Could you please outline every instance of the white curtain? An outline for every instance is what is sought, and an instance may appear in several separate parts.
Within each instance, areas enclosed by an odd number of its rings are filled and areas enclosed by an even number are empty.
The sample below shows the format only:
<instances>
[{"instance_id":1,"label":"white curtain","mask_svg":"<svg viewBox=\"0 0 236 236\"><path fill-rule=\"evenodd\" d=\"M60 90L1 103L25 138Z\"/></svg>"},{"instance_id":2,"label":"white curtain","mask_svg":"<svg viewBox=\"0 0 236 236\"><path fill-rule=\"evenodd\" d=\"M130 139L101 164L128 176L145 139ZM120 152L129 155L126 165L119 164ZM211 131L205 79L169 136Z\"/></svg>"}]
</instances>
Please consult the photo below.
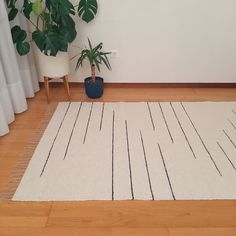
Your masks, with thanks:
<instances>
[{"instance_id":1,"label":"white curtain","mask_svg":"<svg viewBox=\"0 0 236 236\"><path fill-rule=\"evenodd\" d=\"M0 2L0 136L1 136L9 132L8 124L9 124L15 120L14 113L19 113L24 112L27 108L27 104L26 97L33 97L35 92L39 90L38 80L38 76L34 64L34 59L32 54L25 56L20 56L16 54L15 48L13 44L10 31L10 27L4 1L2 0ZM18 18L16 23L20 23L24 29L27 25L24 18Z\"/></svg>"}]
</instances>

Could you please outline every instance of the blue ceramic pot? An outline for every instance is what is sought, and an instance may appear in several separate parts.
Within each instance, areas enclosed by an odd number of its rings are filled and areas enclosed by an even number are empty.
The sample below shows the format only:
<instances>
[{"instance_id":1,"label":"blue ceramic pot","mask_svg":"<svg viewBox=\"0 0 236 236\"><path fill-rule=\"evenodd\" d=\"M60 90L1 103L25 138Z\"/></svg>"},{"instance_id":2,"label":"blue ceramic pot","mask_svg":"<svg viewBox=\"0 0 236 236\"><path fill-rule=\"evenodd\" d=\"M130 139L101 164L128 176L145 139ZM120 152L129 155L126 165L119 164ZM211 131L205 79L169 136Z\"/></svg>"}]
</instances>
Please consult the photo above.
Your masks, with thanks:
<instances>
[{"instance_id":1,"label":"blue ceramic pot","mask_svg":"<svg viewBox=\"0 0 236 236\"><path fill-rule=\"evenodd\" d=\"M100 98L103 94L104 86L104 82L103 78L96 76L96 83L92 82L92 77L89 77L84 80L85 84L85 90L88 97L93 99Z\"/></svg>"}]
</instances>

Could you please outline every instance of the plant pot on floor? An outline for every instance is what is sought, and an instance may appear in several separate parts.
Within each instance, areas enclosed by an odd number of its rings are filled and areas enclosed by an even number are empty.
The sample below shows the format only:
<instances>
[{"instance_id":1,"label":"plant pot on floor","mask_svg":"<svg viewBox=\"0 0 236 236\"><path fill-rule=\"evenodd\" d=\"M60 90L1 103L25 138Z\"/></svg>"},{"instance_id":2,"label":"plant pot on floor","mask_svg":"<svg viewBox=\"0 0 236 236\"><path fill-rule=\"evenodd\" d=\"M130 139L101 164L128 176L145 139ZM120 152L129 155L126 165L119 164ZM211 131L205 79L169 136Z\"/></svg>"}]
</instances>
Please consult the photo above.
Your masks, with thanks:
<instances>
[{"instance_id":1,"label":"plant pot on floor","mask_svg":"<svg viewBox=\"0 0 236 236\"><path fill-rule=\"evenodd\" d=\"M88 97L93 99L100 98L103 94L104 86L104 82L103 78L96 76L96 78L95 82L92 81L92 77L89 77L84 80L85 84L85 90Z\"/></svg>"}]
</instances>

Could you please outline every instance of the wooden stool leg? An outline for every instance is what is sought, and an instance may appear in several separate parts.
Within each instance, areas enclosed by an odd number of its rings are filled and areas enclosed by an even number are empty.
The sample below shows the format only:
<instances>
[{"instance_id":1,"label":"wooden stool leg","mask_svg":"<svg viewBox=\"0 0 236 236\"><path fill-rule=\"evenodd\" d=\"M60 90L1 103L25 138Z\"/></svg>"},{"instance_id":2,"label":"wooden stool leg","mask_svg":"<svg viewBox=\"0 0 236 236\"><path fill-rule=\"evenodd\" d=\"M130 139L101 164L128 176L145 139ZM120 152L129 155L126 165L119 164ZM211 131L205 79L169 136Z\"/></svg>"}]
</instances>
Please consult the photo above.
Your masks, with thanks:
<instances>
[{"instance_id":1,"label":"wooden stool leg","mask_svg":"<svg viewBox=\"0 0 236 236\"><path fill-rule=\"evenodd\" d=\"M45 92L47 99L48 105L50 103L49 94L49 78L48 77L44 77L44 82Z\"/></svg>"},{"instance_id":2,"label":"wooden stool leg","mask_svg":"<svg viewBox=\"0 0 236 236\"><path fill-rule=\"evenodd\" d=\"M63 78L64 85L67 96L69 101L71 101L70 95L69 84L68 77L66 74Z\"/></svg>"}]
</instances>

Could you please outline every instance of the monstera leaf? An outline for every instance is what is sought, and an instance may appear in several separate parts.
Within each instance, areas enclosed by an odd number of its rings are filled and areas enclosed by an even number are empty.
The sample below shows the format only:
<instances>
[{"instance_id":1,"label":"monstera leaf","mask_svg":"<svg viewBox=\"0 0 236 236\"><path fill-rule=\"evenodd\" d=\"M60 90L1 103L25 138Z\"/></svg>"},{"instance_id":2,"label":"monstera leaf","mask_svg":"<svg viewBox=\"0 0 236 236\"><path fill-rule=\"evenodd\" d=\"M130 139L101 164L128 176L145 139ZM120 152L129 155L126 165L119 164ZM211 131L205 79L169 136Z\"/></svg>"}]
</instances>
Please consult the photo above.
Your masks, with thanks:
<instances>
[{"instance_id":1,"label":"monstera leaf","mask_svg":"<svg viewBox=\"0 0 236 236\"><path fill-rule=\"evenodd\" d=\"M76 11L70 0L4 0L8 9L9 14L8 15L10 21L15 19L18 12L24 15L35 28L34 32L32 34L32 39L40 50L46 55L55 56L60 51L67 51L69 43L73 42L77 34L75 22L73 16L76 12L83 21L88 22L92 21L97 13L97 0L78 0L79 3ZM24 56L30 49L30 44L26 40L28 32L22 29L19 25L15 25L11 30L13 41L19 54ZM37 23L33 22L35 18L31 19L31 13L37 16Z\"/></svg>"},{"instance_id":2,"label":"monstera leaf","mask_svg":"<svg viewBox=\"0 0 236 236\"><path fill-rule=\"evenodd\" d=\"M76 28L69 28L63 27L65 28L60 28L60 35L66 39L69 43L73 42L76 37L77 33L75 29Z\"/></svg>"},{"instance_id":3,"label":"monstera leaf","mask_svg":"<svg viewBox=\"0 0 236 236\"><path fill-rule=\"evenodd\" d=\"M89 22L93 20L97 12L97 1L95 0L80 0L78 8L78 14L84 21L88 23Z\"/></svg>"},{"instance_id":4,"label":"monstera leaf","mask_svg":"<svg viewBox=\"0 0 236 236\"><path fill-rule=\"evenodd\" d=\"M43 52L45 45L44 46L46 38L44 33L39 30L37 30L32 33L32 38L36 44L37 46L40 50L41 51Z\"/></svg>"},{"instance_id":5,"label":"monstera leaf","mask_svg":"<svg viewBox=\"0 0 236 236\"><path fill-rule=\"evenodd\" d=\"M77 33L75 27L75 23L73 19L68 15L65 15L60 17L60 22L59 26L60 24L59 30L60 34L65 37L68 41L70 44L76 37Z\"/></svg>"},{"instance_id":6,"label":"monstera leaf","mask_svg":"<svg viewBox=\"0 0 236 236\"><path fill-rule=\"evenodd\" d=\"M34 33L33 31L32 37L38 47L45 55L56 56L56 55L58 52L59 51L67 51L68 47L68 43L66 39L64 37L54 30L45 32L42 32L38 30L37 29Z\"/></svg>"},{"instance_id":7,"label":"monstera leaf","mask_svg":"<svg viewBox=\"0 0 236 236\"><path fill-rule=\"evenodd\" d=\"M69 0L46 0L46 5L49 10L50 11L54 11L59 15L67 15L71 14L71 11L74 11L74 7Z\"/></svg>"}]
</instances>

